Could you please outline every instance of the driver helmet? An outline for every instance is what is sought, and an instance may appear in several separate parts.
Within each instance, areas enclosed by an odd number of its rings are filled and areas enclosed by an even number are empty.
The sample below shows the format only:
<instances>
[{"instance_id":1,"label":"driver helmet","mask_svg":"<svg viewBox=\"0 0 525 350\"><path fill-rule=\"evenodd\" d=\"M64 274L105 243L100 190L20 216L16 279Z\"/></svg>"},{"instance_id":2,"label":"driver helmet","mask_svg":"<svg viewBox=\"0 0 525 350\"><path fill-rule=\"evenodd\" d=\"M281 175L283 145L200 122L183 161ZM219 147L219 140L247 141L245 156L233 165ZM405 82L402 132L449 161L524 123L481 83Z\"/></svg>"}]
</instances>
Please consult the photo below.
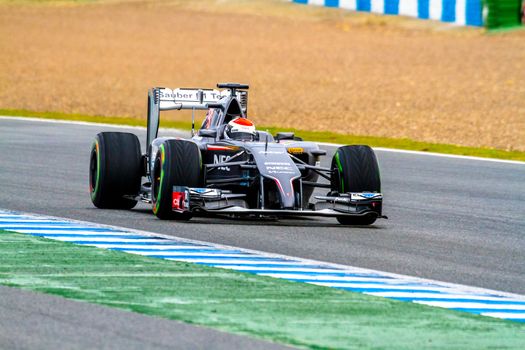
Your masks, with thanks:
<instances>
[{"instance_id":1,"label":"driver helmet","mask_svg":"<svg viewBox=\"0 0 525 350\"><path fill-rule=\"evenodd\" d=\"M254 124L249 120L245 118L236 118L228 123L225 129L225 133L227 137L233 140L246 141L254 141L256 136L256 129Z\"/></svg>"}]
</instances>

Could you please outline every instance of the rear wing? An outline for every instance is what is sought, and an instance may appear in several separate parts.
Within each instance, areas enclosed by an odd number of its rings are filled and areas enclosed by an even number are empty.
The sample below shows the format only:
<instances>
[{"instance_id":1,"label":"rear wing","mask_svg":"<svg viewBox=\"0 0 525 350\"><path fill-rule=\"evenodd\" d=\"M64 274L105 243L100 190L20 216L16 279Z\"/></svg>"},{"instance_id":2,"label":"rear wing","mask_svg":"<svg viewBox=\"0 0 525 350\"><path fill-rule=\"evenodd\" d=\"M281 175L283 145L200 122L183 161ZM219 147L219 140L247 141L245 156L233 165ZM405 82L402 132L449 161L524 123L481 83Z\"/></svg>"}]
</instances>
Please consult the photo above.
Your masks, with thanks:
<instances>
[{"instance_id":1,"label":"rear wing","mask_svg":"<svg viewBox=\"0 0 525 350\"><path fill-rule=\"evenodd\" d=\"M190 88L180 88L174 89L158 87L148 90L148 109L147 114L148 124L147 143L148 147L153 140L157 137L160 120L160 111L173 110L205 110L211 108L220 108L223 106L219 102L222 98L233 95L237 98L241 105L243 112L247 113L248 92L244 90L248 89L248 85L227 83L216 85L220 88L227 88L225 90Z\"/></svg>"},{"instance_id":2,"label":"rear wing","mask_svg":"<svg viewBox=\"0 0 525 350\"><path fill-rule=\"evenodd\" d=\"M209 104L216 104L223 97L230 95L228 91L221 91L213 89L199 89L179 88L175 89L163 88L155 88L153 92L157 94L158 106L160 111L167 110L196 109L207 109Z\"/></svg>"}]
</instances>

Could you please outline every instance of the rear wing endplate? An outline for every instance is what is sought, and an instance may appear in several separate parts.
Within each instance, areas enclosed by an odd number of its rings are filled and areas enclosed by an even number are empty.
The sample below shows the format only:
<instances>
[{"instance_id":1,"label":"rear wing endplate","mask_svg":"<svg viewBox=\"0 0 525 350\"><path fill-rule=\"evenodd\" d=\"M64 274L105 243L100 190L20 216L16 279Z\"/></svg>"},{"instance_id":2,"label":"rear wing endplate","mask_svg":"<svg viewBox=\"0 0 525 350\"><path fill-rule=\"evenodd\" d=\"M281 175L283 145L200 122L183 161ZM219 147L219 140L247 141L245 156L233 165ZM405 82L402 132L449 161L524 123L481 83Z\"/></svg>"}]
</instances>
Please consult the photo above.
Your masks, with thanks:
<instances>
[{"instance_id":1,"label":"rear wing endplate","mask_svg":"<svg viewBox=\"0 0 525 350\"><path fill-rule=\"evenodd\" d=\"M160 116L160 111L189 109L192 110L204 110L217 107L216 105L222 97L230 96L232 90L201 89L189 88L180 88L174 89L157 87L148 90L148 129L147 142L148 148L153 139L157 138ZM247 113L247 91L233 90L242 107L244 113Z\"/></svg>"}]
</instances>

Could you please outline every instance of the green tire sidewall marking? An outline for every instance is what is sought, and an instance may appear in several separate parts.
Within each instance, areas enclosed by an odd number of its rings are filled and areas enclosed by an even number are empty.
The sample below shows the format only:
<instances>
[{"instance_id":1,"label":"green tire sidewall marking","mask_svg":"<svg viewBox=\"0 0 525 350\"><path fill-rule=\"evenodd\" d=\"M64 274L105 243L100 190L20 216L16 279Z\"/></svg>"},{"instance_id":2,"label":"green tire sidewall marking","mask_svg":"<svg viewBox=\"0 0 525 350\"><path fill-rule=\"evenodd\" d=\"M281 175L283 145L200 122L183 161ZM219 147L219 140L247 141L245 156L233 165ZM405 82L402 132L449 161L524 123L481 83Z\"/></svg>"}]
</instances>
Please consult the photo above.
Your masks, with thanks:
<instances>
[{"instance_id":1,"label":"green tire sidewall marking","mask_svg":"<svg viewBox=\"0 0 525 350\"><path fill-rule=\"evenodd\" d=\"M98 192L100 185L100 150L99 143L98 139L95 139L93 146L95 148L97 157L97 176L95 185L91 193L91 197L93 201L94 200Z\"/></svg>"},{"instance_id":2,"label":"green tire sidewall marking","mask_svg":"<svg viewBox=\"0 0 525 350\"><path fill-rule=\"evenodd\" d=\"M159 188L157 192L157 197L154 204L153 209L153 211L156 215L159 209L159 203L161 199L161 194L164 175L165 171L164 167L165 159L165 153L164 144L162 144L159 149L161 160L160 166L161 168L161 177L159 183Z\"/></svg>"},{"instance_id":3,"label":"green tire sidewall marking","mask_svg":"<svg viewBox=\"0 0 525 350\"><path fill-rule=\"evenodd\" d=\"M342 165L340 161L339 155L339 151L337 151L335 155L335 159L338 167L340 184L341 193L344 193L344 180L342 175L343 173Z\"/></svg>"}]
</instances>

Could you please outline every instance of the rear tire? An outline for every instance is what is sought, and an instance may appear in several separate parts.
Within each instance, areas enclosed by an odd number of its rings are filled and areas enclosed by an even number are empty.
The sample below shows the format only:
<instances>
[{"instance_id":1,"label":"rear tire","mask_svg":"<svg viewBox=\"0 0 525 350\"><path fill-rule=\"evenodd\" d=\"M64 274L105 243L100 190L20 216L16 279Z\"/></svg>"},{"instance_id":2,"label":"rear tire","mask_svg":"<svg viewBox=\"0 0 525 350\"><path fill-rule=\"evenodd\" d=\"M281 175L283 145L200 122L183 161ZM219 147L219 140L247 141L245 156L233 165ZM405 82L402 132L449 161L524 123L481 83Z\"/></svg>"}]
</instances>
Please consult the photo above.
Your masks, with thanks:
<instances>
[{"instance_id":1,"label":"rear tire","mask_svg":"<svg viewBox=\"0 0 525 350\"><path fill-rule=\"evenodd\" d=\"M352 145L350 146L344 146L337 149L332 160L331 168L333 171L331 181L331 187L332 191L337 193L360 192L364 192L381 193L381 185L379 167L374 151L368 146L364 145ZM345 216L337 217L338 222L345 225L369 225L374 223L377 218L373 213L362 217L351 217Z\"/></svg>"},{"instance_id":2,"label":"rear tire","mask_svg":"<svg viewBox=\"0 0 525 350\"><path fill-rule=\"evenodd\" d=\"M96 207L106 209L131 209L137 204L136 200L124 198L123 195L138 195L140 189L142 173L142 159L139 138L135 135L130 133L114 132L103 132L96 135L91 151L89 179L91 200Z\"/></svg>"},{"instance_id":3,"label":"rear tire","mask_svg":"<svg viewBox=\"0 0 525 350\"><path fill-rule=\"evenodd\" d=\"M201 154L198 146L194 142L186 140L168 140L161 144L156 155L152 177L152 191L153 213L160 219L188 220L192 217L191 213L179 213L172 211L172 194L173 186L202 187L203 183Z\"/></svg>"}]
</instances>

